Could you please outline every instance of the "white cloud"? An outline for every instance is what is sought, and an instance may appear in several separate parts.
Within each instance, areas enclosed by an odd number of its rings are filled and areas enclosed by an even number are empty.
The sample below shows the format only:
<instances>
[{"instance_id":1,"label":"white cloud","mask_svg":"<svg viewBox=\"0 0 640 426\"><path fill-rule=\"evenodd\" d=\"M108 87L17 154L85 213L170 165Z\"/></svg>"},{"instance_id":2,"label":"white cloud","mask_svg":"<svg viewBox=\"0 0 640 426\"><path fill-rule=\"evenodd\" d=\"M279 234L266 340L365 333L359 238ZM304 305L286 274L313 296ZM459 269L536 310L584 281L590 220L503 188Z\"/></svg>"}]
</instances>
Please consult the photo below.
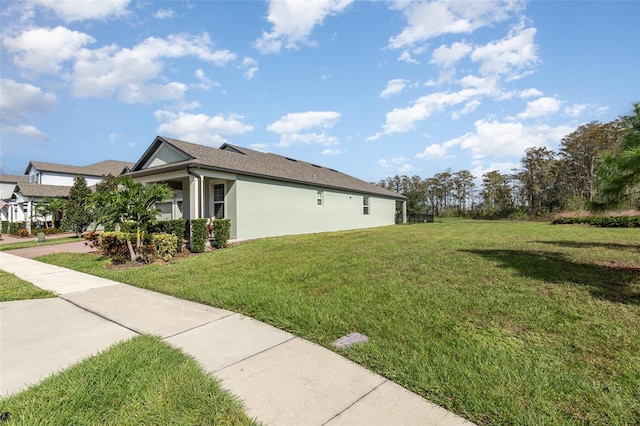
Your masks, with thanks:
<instances>
[{"instance_id":1,"label":"white cloud","mask_svg":"<svg viewBox=\"0 0 640 426\"><path fill-rule=\"evenodd\" d=\"M406 50L401 53L402 54L398 57L398 61L400 61L415 64L420 63L412 57L410 51Z\"/></svg>"},{"instance_id":2,"label":"white cloud","mask_svg":"<svg viewBox=\"0 0 640 426\"><path fill-rule=\"evenodd\" d=\"M445 45L442 45L433 51L431 63L437 64L439 66L445 68L450 68L458 61L466 56L472 51L472 47L470 44L462 42L455 42L449 47Z\"/></svg>"},{"instance_id":3,"label":"white cloud","mask_svg":"<svg viewBox=\"0 0 640 426\"><path fill-rule=\"evenodd\" d=\"M251 148L257 151L267 153L265 152L269 152L268 148L269 146L270 145L265 143L263 144L251 144Z\"/></svg>"},{"instance_id":4,"label":"white cloud","mask_svg":"<svg viewBox=\"0 0 640 426\"><path fill-rule=\"evenodd\" d=\"M542 96L544 94L542 92L534 88L524 90L520 91L519 96L519 97L523 98L538 97Z\"/></svg>"},{"instance_id":5,"label":"white cloud","mask_svg":"<svg viewBox=\"0 0 640 426\"><path fill-rule=\"evenodd\" d=\"M218 145L228 141L222 136L237 135L242 134L253 130L253 126L242 123L243 116L235 114L211 116L203 114L193 114L182 112L177 113L163 110L158 110L153 113L157 120L163 122L159 125L157 130L159 134L165 134L196 143L213 146Z\"/></svg>"},{"instance_id":6,"label":"white cloud","mask_svg":"<svg viewBox=\"0 0 640 426\"><path fill-rule=\"evenodd\" d=\"M159 9L153 16L157 19L171 19L175 17L176 13L173 9L169 8L170 9Z\"/></svg>"},{"instance_id":7,"label":"white cloud","mask_svg":"<svg viewBox=\"0 0 640 426\"><path fill-rule=\"evenodd\" d=\"M560 109L561 102L554 98L548 97L542 97L533 101L527 102L527 107L525 111L517 115L518 118L525 119L534 118L548 115L552 114L556 112Z\"/></svg>"},{"instance_id":8,"label":"white cloud","mask_svg":"<svg viewBox=\"0 0 640 426\"><path fill-rule=\"evenodd\" d=\"M456 120L462 116L469 114L475 111L477 108L481 103L479 100L475 99L466 103L462 110L458 111L454 111L451 115L452 119Z\"/></svg>"},{"instance_id":9,"label":"white cloud","mask_svg":"<svg viewBox=\"0 0 640 426\"><path fill-rule=\"evenodd\" d=\"M331 111L311 111L300 113L290 113L268 126L267 130L271 131L280 135L280 140L279 145L286 147L295 144L309 144L336 145L340 143L337 138L327 134L325 130L332 128L342 115L340 113ZM311 130L318 128L321 129L319 133Z\"/></svg>"},{"instance_id":10,"label":"white cloud","mask_svg":"<svg viewBox=\"0 0 640 426\"><path fill-rule=\"evenodd\" d=\"M321 25L327 16L340 14L354 0L316 0L309 2L305 2L297 0L270 0L267 18L273 27L271 32L263 32L262 36L253 43L254 47L264 54L275 53L279 52L283 46L288 49L295 48L302 44L311 44L308 37L316 25Z\"/></svg>"},{"instance_id":11,"label":"white cloud","mask_svg":"<svg viewBox=\"0 0 640 426\"><path fill-rule=\"evenodd\" d=\"M411 166L413 165L407 163L407 164L402 165L399 169L399 172L405 174L410 172L414 170L414 166Z\"/></svg>"},{"instance_id":12,"label":"white cloud","mask_svg":"<svg viewBox=\"0 0 640 426\"><path fill-rule=\"evenodd\" d=\"M444 108L465 102L482 93L482 91L475 89L464 89L457 92L439 92L424 96L415 101L412 106L404 108L396 108L386 114L386 123L382 126L383 130L366 139L375 140L386 134L401 133L405 133L411 130L415 127L415 123L423 120L437 112L441 112Z\"/></svg>"},{"instance_id":13,"label":"white cloud","mask_svg":"<svg viewBox=\"0 0 640 426\"><path fill-rule=\"evenodd\" d=\"M258 62L254 59L249 57L244 57L241 64L238 68L243 70L243 74L245 78L249 80L254 78L259 70L258 66Z\"/></svg>"},{"instance_id":14,"label":"white cloud","mask_svg":"<svg viewBox=\"0 0 640 426\"><path fill-rule=\"evenodd\" d=\"M379 159L381 160L376 161L376 163L379 167L388 168L395 166L400 166L407 162L407 158L406 158L402 156L400 157L393 157L388 160L384 159Z\"/></svg>"},{"instance_id":15,"label":"white cloud","mask_svg":"<svg viewBox=\"0 0 640 426\"><path fill-rule=\"evenodd\" d=\"M575 104L571 106L568 106L563 109L564 113L570 116L576 117L580 115L591 106L588 104Z\"/></svg>"},{"instance_id":16,"label":"white cloud","mask_svg":"<svg viewBox=\"0 0 640 426\"><path fill-rule=\"evenodd\" d=\"M95 42L94 38L84 33L73 31L61 26L53 28L37 28L25 31L14 37L4 37L3 44L9 53L13 54L13 64L34 73L57 73L60 69L63 62L75 58L82 47Z\"/></svg>"},{"instance_id":17,"label":"white cloud","mask_svg":"<svg viewBox=\"0 0 640 426\"><path fill-rule=\"evenodd\" d=\"M416 158L427 159L442 159L446 157L447 152L447 148L440 144L433 144L428 146L427 146L423 152L416 154Z\"/></svg>"},{"instance_id":18,"label":"white cloud","mask_svg":"<svg viewBox=\"0 0 640 426\"><path fill-rule=\"evenodd\" d=\"M395 48L404 48L444 34L469 34L481 27L505 20L523 8L525 2L516 0L488 1L447 1L443 2L433 1L408 1L397 1L392 5L393 9L401 10L407 21L407 25L400 34L390 38L388 47Z\"/></svg>"},{"instance_id":19,"label":"white cloud","mask_svg":"<svg viewBox=\"0 0 640 426\"><path fill-rule=\"evenodd\" d=\"M62 19L66 22L71 22L92 19L105 19L115 17L123 16L128 13L127 8L130 0L84 0L80 1L76 0L29 0L27 4L37 5L52 10Z\"/></svg>"},{"instance_id":20,"label":"white cloud","mask_svg":"<svg viewBox=\"0 0 640 426\"><path fill-rule=\"evenodd\" d=\"M393 95L399 94L406 86L408 81L403 79L393 79L388 82L386 88L380 93L380 97L387 98Z\"/></svg>"},{"instance_id":21,"label":"white cloud","mask_svg":"<svg viewBox=\"0 0 640 426\"><path fill-rule=\"evenodd\" d=\"M471 59L476 62L480 62L480 68L479 70L482 75L507 75L508 79L516 79L522 76L516 73L534 66L539 62L536 52L537 48L534 42L536 32L536 28L525 28L520 24L512 29L508 36L500 40L491 42L483 46L474 49L471 55Z\"/></svg>"},{"instance_id":22,"label":"white cloud","mask_svg":"<svg viewBox=\"0 0 640 426\"><path fill-rule=\"evenodd\" d=\"M481 179L483 174L493 171L497 171L503 174L510 174L514 171L512 170L521 168L521 164L514 162L491 162L487 167L481 164L473 168L471 172L474 177L479 180L478 184L481 184Z\"/></svg>"},{"instance_id":23,"label":"white cloud","mask_svg":"<svg viewBox=\"0 0 640 426\"><path fill-rule=\"evenodd\" d=\"M532 147L551 146L573 130L571 126L561 126L553 127L546 125L539 125L527 126L518 122L504 122L479 120L474 123L475 132L469 132L464 135L445 142L446 147L458 146L471 152L474 158L482 158L488 156L523 156L526 149Z\"/></svg>"},{"instance_id":24,"label":"white cloud","mask_svg":"<svg viewBox=\"0 0 640 426\"><path fill-rule=\"evenodd\" d=\"M212 80L207 77L202 69L197 69L195 73L196 78L201 82L195 86L198 88L204 90L209 90L214 87L219 87L220 83Z\"/></svg>"},{"instance_id":25,"label":"white cloud","mask_svg":"<svg viewBox=\"0 0 640 426\"><path fill-rule=\"evenodd\" d=\"M31 139L35 139L43 141L49 140L49 136L44 133L34 126L30 125L19 125L15 126L2 124L1 126L2 132L10 133L22 136L25 136Z\"/></svg>"},{"instance_id":26,"label":"white cloud","mask_svg":"<svg viewBox=\"0 0 640 426\"><path fill-rule=\"evenodd\" d=\"M29 124L28 116L33 113L47 113L56 105L56 98L54 94L44 92L38 87L28 84L19 83L10 79L0 79L0 117L0 124L3 132L7 132L41 140L47 140L48 136L34 126Z\"/></svg>"},{"instance_id":27,"label":"white cloud","mask_svg":"<svg viewBox=\"0 0 640 426\"><path fill-rule=\"evenodd\" d=\"M173 82L166 84L148 84L148 82L158 78L164 66L162 59L190 56L221 66L236 59L236 55L226 50L211 50L212 44L207 34L200 36L193 36L185 34L169 35L166 39L151 37L132 48L119 48L113 45L94 50L82 49L74 66L74 78L72 92L76 97L108 97L117 93L119 98L126 102L149 102L161 99L181 99L186 87L183 83Z\"/></svg>"},{"instance_id":28,"label":"white cloud","mask_svg":"<svg viewBox=\"0 0 640 426\"><path fill-rule=\"evenodd\" d=\"M334 149L328 148L322 151L322 155L338 155L342 153L343 151L340 149Z\"/></svg>"},{"instance_id":29,"label":"white cloud","mask_svg":"<svg viewBox=\"0 0 640 426\"><path fill-rule=\"evenodd\" d=\"M0 97L0 109L3 119L8 118L18 119L19 121L24 119L24 114L33 112L46 113L50 111L56 104L56 98L54 94L43 92L41 88L28 84L19 83L10 79L0 79L0 92L3 94Z\"/></svg>"}]
</instances>

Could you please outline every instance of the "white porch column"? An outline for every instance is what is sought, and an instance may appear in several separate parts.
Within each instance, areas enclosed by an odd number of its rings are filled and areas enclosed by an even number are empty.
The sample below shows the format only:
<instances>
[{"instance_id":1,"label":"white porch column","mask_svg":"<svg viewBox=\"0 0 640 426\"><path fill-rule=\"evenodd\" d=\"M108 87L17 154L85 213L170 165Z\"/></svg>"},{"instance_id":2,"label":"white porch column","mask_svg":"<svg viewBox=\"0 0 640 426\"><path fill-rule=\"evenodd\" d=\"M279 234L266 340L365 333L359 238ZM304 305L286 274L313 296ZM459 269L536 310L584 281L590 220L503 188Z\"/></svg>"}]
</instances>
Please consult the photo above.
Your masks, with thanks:
<instances>
[{"instance_id":1,"label":"white porch column","mask_svg":"<svg viewBox=\"0 0 640 426\"><path fill-rule=\"evenodd\" d=\"M402 223L405 224L407 223L407 201L403 201L402 204Z\"/></svg>"},{"instance_id":2,"label":"white porch column","mask_svg":"<svg viewBox=\"0 0 640 426\"><path fill-rule=\"evenodd\" d=\"M199 218L200 204L200 200L199 179L194 176L189 175L189 219Z\"/></svg>"}]
</instances>

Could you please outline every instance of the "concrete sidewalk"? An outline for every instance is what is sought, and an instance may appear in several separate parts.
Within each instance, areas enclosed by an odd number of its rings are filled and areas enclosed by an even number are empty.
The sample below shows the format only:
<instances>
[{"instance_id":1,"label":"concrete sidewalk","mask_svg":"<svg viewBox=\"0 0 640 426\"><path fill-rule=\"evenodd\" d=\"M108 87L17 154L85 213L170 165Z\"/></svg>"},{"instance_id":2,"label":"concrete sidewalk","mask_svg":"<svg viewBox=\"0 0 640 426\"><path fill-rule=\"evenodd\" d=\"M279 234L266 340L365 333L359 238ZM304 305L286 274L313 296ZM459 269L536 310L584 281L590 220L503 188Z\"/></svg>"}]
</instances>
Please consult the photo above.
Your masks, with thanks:
<instances>
[{"instance_id":1,"label":"concrete sidewalk","mask_svg":"<svg viewBox=\"0 0 640 426\"><path fill-rule=\"evenodd\" d=\"M260 322L236 313L187 301L9 254L0 251L0 268L40 287L55 292L60 298L0 303L0 396L4 397L20 391L50 375L102 350L115 343L139 334L155 334L194 357L206 371L219 379L224 387L243 401L248 415L268 425L467 425L471 423L336 354L331 351Z\"/></svg>"}]
</instances>

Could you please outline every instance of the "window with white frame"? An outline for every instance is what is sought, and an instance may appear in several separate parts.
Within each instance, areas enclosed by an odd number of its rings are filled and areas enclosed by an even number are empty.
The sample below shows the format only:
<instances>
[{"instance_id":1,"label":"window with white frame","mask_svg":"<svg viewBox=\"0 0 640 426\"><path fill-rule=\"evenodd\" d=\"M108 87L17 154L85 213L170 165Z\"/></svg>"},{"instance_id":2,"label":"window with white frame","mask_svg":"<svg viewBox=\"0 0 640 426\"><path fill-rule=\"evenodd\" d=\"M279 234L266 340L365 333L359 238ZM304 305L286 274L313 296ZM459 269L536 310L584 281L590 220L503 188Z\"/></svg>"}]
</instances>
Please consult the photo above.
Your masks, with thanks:
<instances>
[{"instance_id":1,"label":"window with white frame","mask_svg":"<svg viewBox=\"0 0 640 426\"><path fill-rule=\"evenodd\" d=\"M370 210L369 198L368 196L364 196L363 199L363 214L365 215L369 215Z\"/></svg>"},{"instance_id":2,"label":"window with white frame","mask_svg":"<svg viewBox=\"0 0 640 426\"><path fill-rule=\"evenodd\" d=\"M225 196L225 184L213 184L213 201L214 217L217 219L223 219L225 216L225 210L224 206L225 202L224 200Z\"/></svg>"},{"instance_id":3,"label":"window with white frame","mask_svg":"<svg viewBox=\"0 0 640 426\"><path fill-rule=\"evenodd\" d=\"M323 206L324 204L324 193L322 190L318 190L317 193L317 205L319 206Z\"/></svg>"}]
</instances>

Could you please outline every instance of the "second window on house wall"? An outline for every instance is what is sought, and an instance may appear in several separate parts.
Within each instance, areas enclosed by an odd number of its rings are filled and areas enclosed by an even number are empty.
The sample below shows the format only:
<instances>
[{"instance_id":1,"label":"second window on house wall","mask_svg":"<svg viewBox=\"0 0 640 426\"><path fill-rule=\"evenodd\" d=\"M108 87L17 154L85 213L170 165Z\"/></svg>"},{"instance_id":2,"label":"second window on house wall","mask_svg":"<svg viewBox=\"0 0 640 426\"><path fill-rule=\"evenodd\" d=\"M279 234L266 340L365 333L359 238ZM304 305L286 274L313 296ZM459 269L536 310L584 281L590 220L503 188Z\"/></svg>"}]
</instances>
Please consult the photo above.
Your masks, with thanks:
<instances>
[{"instance_id":1,"label":"second window on house wall","mask_svg":"<svg viewBox=\"0 0 640 426\"><path fill-rule=\"evenodd\" d=\"M213 197L214 217L217 219L223 219L225 216L224 202L225 192L225 184L213 184Z\"/></svg>"},{"instance_id":2,"label":"second window on house wall","mask_svg":"<svg viewBox=\"0 0 640 426\"><path fill-rule=\"evenodd\" d=\"M365 215L369 215L369 197L365 196L363 198L363 214Z\"/></svg>"},{"instance_id":3,"label":"second window on house wall","mask_svg":"<svg viewBox=\"0 0 640 426\"><path fill-rule=\"evenodd\" d=\"M324 202L324 195L322 190L318 190L317 193L317 205L319 206L323 206Z\"/></svg>"}]
</instances>

